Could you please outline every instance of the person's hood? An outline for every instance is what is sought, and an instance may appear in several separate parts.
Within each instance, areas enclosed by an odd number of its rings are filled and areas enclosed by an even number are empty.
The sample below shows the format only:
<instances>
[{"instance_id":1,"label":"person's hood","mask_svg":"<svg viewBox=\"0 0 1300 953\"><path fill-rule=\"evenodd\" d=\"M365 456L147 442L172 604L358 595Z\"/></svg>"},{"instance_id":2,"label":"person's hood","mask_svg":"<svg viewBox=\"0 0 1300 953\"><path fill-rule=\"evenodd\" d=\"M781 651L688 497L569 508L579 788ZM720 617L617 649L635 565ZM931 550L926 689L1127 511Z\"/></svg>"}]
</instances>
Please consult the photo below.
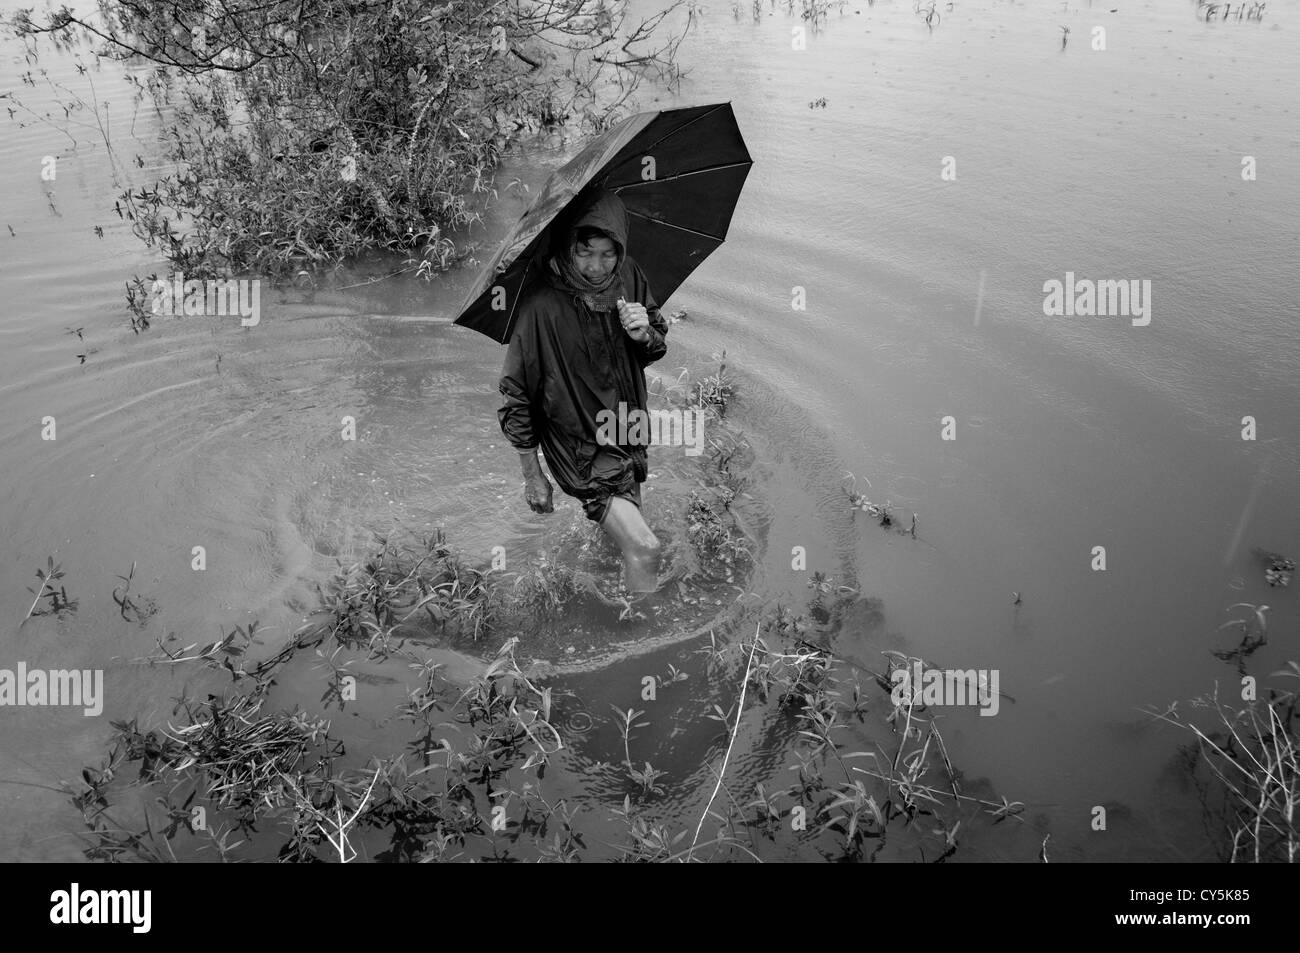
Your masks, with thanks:
<instances>
[{"instance_id":1,"label":"person's hood","mask_svg":"<svg viewBox=\"0 0 1300 953\"><path fill-rule=\"evenodd\" d=\"M617 246L616 271L621 268L627 255L628 220L625 206L617 194L603 189L582 191L552 229L550 256L567 252L573 231L585 225L602 230Z\"/></svg>"}]
</instances>

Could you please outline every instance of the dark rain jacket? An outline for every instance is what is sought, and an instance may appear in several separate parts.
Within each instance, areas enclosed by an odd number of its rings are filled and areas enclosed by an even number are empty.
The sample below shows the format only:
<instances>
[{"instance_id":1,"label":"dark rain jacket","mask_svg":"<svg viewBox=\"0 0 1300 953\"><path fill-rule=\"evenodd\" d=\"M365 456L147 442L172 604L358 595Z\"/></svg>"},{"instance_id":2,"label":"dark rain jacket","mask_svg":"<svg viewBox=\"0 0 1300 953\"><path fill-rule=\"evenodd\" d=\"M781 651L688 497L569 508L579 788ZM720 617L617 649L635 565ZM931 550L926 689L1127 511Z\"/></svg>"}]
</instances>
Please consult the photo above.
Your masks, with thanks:
<instances>
[{"instance_id":1,"label":"dark rain jacket","mask_svg":"<svg viewBox=\"0 0 1300 953\"><path fill-rule=\"evenodd\" d=\"M577 295L564 292L561 281L547 268L521 301L498 388L505 399L497 414L502 431L514 448L524 450L540 446L552 475L565 493L583 500L601 493L591 476L592 462L599 448L632 459L637 482L646 480L646 447L626 444L609 446L598 443L599 412L606 409L617 416L622 401L628 410L646 411L645 367L665 355L667 326L640 267L627 253L627 223L621 202L607 194L585 210L580 210L568 229L588 224L602 230L616 242L621 253L618 271L626 301L642 303L647 311L649 340L642 345L627 335L614 308L604 314L594 313Z\"/></svg>"}]
</instances>

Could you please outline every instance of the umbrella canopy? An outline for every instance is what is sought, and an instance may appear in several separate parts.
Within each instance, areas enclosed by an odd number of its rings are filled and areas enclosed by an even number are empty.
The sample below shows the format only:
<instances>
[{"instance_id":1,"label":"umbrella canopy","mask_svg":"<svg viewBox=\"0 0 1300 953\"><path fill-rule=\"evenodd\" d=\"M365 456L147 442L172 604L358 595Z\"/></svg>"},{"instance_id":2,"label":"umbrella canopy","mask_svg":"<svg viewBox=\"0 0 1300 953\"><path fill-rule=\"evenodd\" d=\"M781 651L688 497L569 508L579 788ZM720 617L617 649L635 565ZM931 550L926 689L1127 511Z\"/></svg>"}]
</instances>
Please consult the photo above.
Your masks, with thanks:
<instances>
[{"instance_id":1,"label":"umbrella canopy","mask_svg":"<svg viewBox=\"0 0 1300 953\"><path fill-rule=\"evenodd\" d=\"M640 113L626 119L589 142L574 158L550 175L534 201L480 273L467 294L455 322L507 344L514 327L518 304L531 279L542 271L551 248L551 233L566 226L564 211L588 185L616 192L626 207L629 224L628 250L642 269L657 300L664 303L698 265L723 242L751 162L729 102L687 108Z\"/></svg>"}]
</instances>

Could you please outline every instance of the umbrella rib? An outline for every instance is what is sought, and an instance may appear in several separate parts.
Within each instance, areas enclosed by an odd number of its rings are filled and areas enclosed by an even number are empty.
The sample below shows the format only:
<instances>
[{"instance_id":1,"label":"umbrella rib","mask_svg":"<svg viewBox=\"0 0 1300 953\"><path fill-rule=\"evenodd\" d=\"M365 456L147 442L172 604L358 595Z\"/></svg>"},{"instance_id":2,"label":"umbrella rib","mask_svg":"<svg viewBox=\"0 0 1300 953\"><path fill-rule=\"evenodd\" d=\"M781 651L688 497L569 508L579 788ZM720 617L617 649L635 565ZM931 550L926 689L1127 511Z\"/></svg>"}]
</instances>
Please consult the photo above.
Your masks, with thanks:
<instances>
[{"instance_id":1,"label":"umbrella rib","mask_svg":"<svg viewBox=\"0 0 1300 953\"><path fill-rule=\"evenodd\" d=\"M520 282L512 303L511 310L507 320L505 338L501 343L507 344L514 326L518 307L528 283L528 272L533 267L534 261L530 258L525 264L521 277Z\"/></svg>"},{"instance_id":2,"label":"umbrella rib","mask_svg":"<svg viewBox=\"0 0 1300 953\"><path fill-rule=\"evenodd\" d=\"M640 187L672 181L684 177L745 166L753 166L753 159L742 162L730 163L677 173L666 177L658 177L650 180L638 181L615 187L614 191L620 194L624 191Z\"/></svg>"},{"instance_id":3,"label":"umbrella rib","mask_svg":"<svg viewBox=\"0 0 1300 953\"><path fill-rule=\"evenodd\" d=\"M720 243L725 242L724 238L670 222L650 217L630 209L626 212L630 216L634 216L653 223L688 232Z\"/></svg>"}]
</instances>

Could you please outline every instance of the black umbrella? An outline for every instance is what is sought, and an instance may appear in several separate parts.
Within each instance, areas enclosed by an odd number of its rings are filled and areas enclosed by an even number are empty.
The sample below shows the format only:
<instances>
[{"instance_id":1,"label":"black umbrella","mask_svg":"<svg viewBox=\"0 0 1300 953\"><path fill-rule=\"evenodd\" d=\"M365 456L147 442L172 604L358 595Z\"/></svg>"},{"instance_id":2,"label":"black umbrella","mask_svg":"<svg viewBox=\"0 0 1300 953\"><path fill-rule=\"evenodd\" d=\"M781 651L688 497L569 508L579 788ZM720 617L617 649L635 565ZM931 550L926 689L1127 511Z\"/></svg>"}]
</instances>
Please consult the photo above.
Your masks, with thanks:
<instances>
[{"instance_id":1,"label":"black umbrella","mask_svg":"<svg viewBox=\"0 0 1300 953\"><path fill-rule=\"evenodd\" d=\"M535 199L470 288L455 323L477 330L501 343L508 343L522 291L543 267L550 250L551 232L565 225L564 211L585 187L603 188L618 194L628 211L630 252L644 272L657 301L663 303L724 239L751 162L729 102L709 105L642 113L629 117L591 141L580 153L550 176Z\"/></svg>"}]
</instances>

